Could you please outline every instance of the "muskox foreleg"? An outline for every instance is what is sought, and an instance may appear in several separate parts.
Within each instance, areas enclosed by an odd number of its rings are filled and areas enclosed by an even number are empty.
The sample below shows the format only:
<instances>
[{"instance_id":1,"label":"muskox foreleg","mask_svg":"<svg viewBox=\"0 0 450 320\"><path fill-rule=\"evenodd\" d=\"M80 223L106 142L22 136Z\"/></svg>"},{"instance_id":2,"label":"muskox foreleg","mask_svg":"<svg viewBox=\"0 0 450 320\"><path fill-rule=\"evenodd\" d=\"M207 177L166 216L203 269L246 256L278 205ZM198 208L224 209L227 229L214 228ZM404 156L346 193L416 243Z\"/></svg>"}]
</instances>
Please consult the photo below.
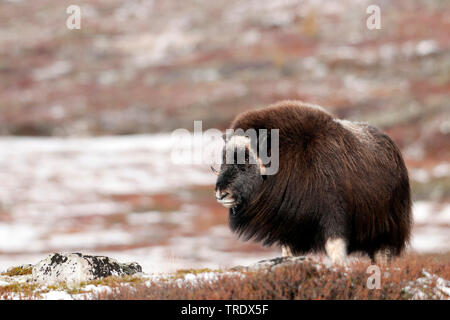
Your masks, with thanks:
<instances>
[{"instance_id":1,"label":"muskox foreleg","mask_svg":"<svg viewBox=\"0 0 450 320\"><path fill-rule=\"evenodd\" d=\"M326 241L325 248L327 254L334 264L343 264L346 262L347 254L347 243L345 239L343 238L331 238Z\"/></svg>"},{"instance_id":2,"label":"muskox foreleg","mask_svg":"<svg viewBox=\"0 0 450 320\"><path fill-rule=\"evenodd\" d=\"M283 245L281 247L282 253L282 257L290 257L294 256L290 248L290 247Z\"/></svg>"}]
</instances>

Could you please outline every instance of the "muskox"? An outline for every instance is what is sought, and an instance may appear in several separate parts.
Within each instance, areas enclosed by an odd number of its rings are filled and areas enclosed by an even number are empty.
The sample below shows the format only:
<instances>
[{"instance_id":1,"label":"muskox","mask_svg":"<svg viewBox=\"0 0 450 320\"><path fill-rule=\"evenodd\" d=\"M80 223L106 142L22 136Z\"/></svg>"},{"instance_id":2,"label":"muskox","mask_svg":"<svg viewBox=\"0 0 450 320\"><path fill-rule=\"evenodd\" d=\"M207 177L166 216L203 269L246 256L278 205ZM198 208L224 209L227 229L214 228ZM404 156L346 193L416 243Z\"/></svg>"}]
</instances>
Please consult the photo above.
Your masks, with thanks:
<instances>
[{"instance_id":1,"label":"muskox","mask_svg":"<svg viewBox=\"0 0 450 320\"><path fill-rule=\"evenodd\" d=\"M227 137L215 188L216 200L229 209L229 225L232 230L246 240L253 239L265 245L279 245L283 250L283 255L325 251L334 263L346 262L347 254L354 252L367 253L373 261L382 262L402 253L409 240L412 222L410 188L407 170L398 147L388 136L375 127L365 123L337 119L320 107L297 101L284 101L262 109L248 111L237 116L231 125L231 129L245 131L255 129L257 133L262 129L278 129L278 172L270 175L265 174L266 165L258 160L258 144L252 143L252 137L234 134ZM225 152L231 148L236 152L245 150L245 163L225 163ZM268 147L271 136L266 137Z\"/></svg>"}]
</instances>

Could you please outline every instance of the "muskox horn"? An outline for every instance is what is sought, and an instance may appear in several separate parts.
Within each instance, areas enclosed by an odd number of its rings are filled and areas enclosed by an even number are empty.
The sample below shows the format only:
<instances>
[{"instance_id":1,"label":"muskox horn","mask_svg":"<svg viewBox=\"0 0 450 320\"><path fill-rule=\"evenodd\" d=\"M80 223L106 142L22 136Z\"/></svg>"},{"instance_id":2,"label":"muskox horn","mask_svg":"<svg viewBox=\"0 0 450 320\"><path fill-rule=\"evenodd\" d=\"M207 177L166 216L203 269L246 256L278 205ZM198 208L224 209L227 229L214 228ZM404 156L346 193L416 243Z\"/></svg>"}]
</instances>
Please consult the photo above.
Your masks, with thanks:
<instances>
[{"instance_id":1,"label":"muskox horn","mask_svg":"<svg viewBox=\"0 0 450 320\"><path fill-rule=\"evenodd\" d=\"M217 170L211 165L210 167L213 173L218 176L219 175L219 171Z\"/></svg>"}]
</instances>

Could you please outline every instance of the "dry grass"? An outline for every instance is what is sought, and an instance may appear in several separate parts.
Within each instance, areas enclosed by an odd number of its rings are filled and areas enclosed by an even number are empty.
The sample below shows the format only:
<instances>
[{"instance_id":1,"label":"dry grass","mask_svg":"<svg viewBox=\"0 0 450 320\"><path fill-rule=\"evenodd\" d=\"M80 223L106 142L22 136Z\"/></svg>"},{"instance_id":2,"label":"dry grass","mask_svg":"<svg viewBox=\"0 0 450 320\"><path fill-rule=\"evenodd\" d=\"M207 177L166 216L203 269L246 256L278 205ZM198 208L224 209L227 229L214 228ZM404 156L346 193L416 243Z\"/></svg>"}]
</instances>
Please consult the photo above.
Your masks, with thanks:
<instances>
[{"instance_id":1,"label":"dry grass","mask_svg":"<svg viewBox=\"0 0 450 320\"><path fill-rule=\"evenodd\" d=\"M37 284L27 283L14 283L9 285L4 286L0 286L0 300L6 300L14 298L19 299L35 299L40 296L34 292L38 286Z\"/></svg>"},{"instance_id":2,"label":"dry grass","mask_svg":"<svg viewBox=\"0 0 450 320\"><path fill-rule=\"evenodd\" d=\"M6 272L0 273L0 275L5 276L15 276L28 275L32 273L32 271L33 267L30 265L28 266L19 266L8 269Z\"/></svg>"},{"instance_id":3,"label":"dry grass","mask_svg":"<svg viewBox=\"0 0 450 320\"><path fill-rule=\"evenodd\" d=\"M318 267L316 263L308 262L280 268L272 272L247 272L244 279L237 275L222 275L217 282L202 282L191 284L187 282L182 285L172 282L155 282L149 287L143 284L132 286L119 285L113 288L112 292L95 294L93 299L238 299L364 299L405 299L418 298L413 296L413 291L403 289L408 286L419 289L426 294L425 298L430 299L439 298L433 293L436 286L435 279L425 284L415 280L424 277L423 270L445 279L450 279L450 255L410 255L396 260L389 266L381 266L381 289L368 289L366 284L371 273L367 273L368 262L359 262L352 265L351 269Z\"/></svg>"}]
</instances>

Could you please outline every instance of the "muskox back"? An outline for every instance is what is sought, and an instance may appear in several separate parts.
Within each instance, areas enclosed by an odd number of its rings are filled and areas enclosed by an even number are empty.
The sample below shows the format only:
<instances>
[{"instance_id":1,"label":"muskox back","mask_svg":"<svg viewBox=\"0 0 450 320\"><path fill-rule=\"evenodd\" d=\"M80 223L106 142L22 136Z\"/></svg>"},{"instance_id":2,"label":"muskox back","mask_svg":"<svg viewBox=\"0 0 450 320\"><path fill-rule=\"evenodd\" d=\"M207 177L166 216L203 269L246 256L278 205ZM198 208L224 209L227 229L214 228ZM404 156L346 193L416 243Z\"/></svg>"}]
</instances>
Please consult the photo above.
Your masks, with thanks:
<instances>
[{"instance_id":1,"label":"muskox back","mask_svg":"<svg viewBox=\"0 0 450 320\"><path fill-rule=\"evenodd\" d=\"M248 206L230 216L230 228L246 239L252 238L267 245L278 244L289 247L295 254L324 250L329 239L343 239L348 252L358 251L367 252L372 258L379 250L386 250L395 255L400 254L408 242L412 223L410 189L407 171L399 149L388 136L369 124L338 120L321 108L294 101L285 101L263 109L246 112L237 117L232 124L232 129L279 129L279 169L277 174L266 177L265 181L249 201Z\"/></svg>"}]
</instances>

